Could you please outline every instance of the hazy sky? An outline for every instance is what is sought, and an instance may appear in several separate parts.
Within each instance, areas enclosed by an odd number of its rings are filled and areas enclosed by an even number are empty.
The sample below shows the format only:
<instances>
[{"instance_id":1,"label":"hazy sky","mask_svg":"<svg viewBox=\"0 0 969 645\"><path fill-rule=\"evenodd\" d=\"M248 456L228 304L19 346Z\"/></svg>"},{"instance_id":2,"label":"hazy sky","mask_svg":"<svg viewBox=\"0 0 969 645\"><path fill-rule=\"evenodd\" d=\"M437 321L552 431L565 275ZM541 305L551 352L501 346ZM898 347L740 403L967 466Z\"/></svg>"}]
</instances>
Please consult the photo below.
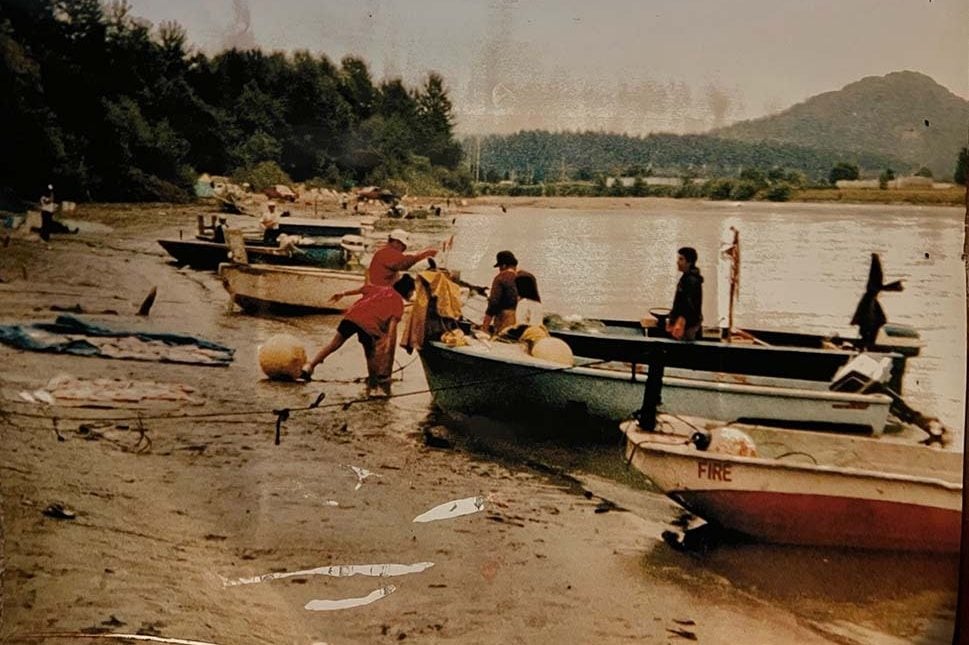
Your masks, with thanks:
<instances>
[{"instance_id":1,"label":"hazy sky","mask_svg":"<svg viewBox=\"0 0 969 645\"><path fill-rule=\"evenodd\" d=\"M376 80L396 76L416 85L433 69L444 75L455 103L459 130L513 131L525 127L609 130L689 132L781 110L818 93L835 90L862 78L906 69L925 73L959 96L969 99L969 2L962 0L615 0L594 3L583 0L223 0L130 0L134 13L155 23L174 19L187 29L191 43L210 53L228 45L323 52L336 62L348 53L367 59Z\"/></svg>"}]
</instances>

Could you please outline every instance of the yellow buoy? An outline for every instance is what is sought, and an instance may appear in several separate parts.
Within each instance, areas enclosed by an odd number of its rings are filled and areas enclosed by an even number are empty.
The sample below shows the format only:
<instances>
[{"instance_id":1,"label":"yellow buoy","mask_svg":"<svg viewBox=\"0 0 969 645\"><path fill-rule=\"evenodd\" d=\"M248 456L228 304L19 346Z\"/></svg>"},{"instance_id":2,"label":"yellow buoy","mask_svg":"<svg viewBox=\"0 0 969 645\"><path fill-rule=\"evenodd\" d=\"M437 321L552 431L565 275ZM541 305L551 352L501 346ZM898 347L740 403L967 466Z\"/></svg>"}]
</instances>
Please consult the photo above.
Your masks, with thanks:
<instances>
[{"instance_id":1,"label":"yellow buoy","mask_svg":"<svg viewBox=\"0 0 969 645\"><path fill-rule=\"evenodd\" d=\"M537 340L532 347L531 353L533 357L567 366L573 366L573 355L570 347L563 341L556 338L548 337Z\"/></svg>"},{"instance_id":2,"label":"yellow buoy","mask_svg":"<svg viewBox=\"0 0 969 645\"><path fill-rule=\"evenodd\" d=\"M273 380L295 380L299 378L302 367L307 361L306 351L301 341L289 334L278 334L271 337L258 347L258 360L260 368L266 376Z\"/></svg>"},{"instance_id":3,"label":"yellow buoy","mask_svg":"<svg viewBox=\"0 0 969 645\"><path fill-rule=\"evenodd\" d=\"M710 452L739 456L752 457L758 457L756 444L752 438L745 432L737 428L727 426L719 429L714 435L713 440L709 448Z\"/></svg>"}]
</instances>

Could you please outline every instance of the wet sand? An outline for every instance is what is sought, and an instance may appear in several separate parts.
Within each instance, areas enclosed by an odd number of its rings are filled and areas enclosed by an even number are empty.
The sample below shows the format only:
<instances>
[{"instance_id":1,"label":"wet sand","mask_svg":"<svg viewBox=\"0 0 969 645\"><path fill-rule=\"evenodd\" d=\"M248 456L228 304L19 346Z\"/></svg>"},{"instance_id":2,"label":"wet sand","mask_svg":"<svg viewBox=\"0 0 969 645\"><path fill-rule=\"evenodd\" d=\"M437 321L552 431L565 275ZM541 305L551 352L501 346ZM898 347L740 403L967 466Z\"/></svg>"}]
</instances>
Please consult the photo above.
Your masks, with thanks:
<instances>
[{"instance_id":1,"label":"wet sand","mask_svg":"<svg viewBox=\"0 0 969 645\"><path fill-rule=\"evenodd\" d=\"M2 640L10 643L85 641L38 634L103 630L220 643L482 642L605 642L810 643L947 642L951 635L956 560L742 545L692 555L671 550L659 536L680 513L676 506L624 469L615 443L574 446L553 439L518 441L513 428L499 424L444 421L432 412L419 362L400 351L403 368L393 399L361 401L364 370L361 349L350 343L316 371L320 380L306 385L267 382L256 366L256 345L274 333L292 333L314 348L331 336L339 317L253 317L227 311L227 297L215 275L173 268L154 238L193 232L199 207L79 207L80 234L42 241L15 237L0 252L0 309L4 323L53 320L52 305L119 312L85 317L114 327L190 333L236 348L236 360L228 369L23 352L3 346L0 461L3 522ZM64 372L86 378L106 377L188 384L205 398L204 406L186 406L186 414L254 411L246 416L169 420L153 418L171 409L143 412L147 451L136 421L117 422L97 440L74 417L132 417L130 410L50 409L18 400L18 392L42 387L52 376ZM433 562L425 571L394 577L304 575L227 587L224 580L333 565L412 564ZM445 501L484 496L483 511L427 524L412 519ZM391 584L395 591L365 606L329 612L303 609L309 601L362 598ZM327 396L319 410L295 411L283 427L281 446L274 445L275 409L304 407L322 392ZM49 519L41 512L55 502L76 511L74 520ZM451 449L427 447L422 431L429 427L450 439ZM133 316L151 286L159 289L149 318ZM361 482L351 465L374 473Z\"/></svg>"}]
</instances>

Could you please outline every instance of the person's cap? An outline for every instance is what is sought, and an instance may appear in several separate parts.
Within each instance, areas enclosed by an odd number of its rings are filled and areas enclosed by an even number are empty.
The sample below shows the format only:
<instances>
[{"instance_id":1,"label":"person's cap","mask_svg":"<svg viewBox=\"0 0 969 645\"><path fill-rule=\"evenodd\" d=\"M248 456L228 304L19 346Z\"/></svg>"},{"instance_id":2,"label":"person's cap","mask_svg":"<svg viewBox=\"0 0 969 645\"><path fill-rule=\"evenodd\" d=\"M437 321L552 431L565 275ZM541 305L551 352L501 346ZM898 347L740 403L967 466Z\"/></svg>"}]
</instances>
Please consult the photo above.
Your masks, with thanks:
<instances>
[{"instance_id":1,"label":"person's cap","mask_svg":"<svg viewBox=\"0 0 969 645\"><path fill-rule=\"evenodd\" d=\"M518 262L512 251L504 250L496 253L496 262L494 267L498 267L503 265L510 266L517 266Z\"/></svg>"},{"instance_id":2,"label":"person's cap","mask_svg":"<svg viewBox=\"0 0 969 645\"><path fill-rule=\"evenodd\" d=\"M405 247L409 245L409 234L405 231L399 228L391 231L388 236L388 240L396 240L402 243Z\"/></svg>"},{"instance_id":3,"label":"person's cap","mask_svg":"<svg viewBox=\"0 0 969 645\"><path fill-rule=\"evenodd\" d=\"M267 202L267 207L275 207L276 205L277 204L273 201L271 200Z\"/></svg>"}]
</instances>

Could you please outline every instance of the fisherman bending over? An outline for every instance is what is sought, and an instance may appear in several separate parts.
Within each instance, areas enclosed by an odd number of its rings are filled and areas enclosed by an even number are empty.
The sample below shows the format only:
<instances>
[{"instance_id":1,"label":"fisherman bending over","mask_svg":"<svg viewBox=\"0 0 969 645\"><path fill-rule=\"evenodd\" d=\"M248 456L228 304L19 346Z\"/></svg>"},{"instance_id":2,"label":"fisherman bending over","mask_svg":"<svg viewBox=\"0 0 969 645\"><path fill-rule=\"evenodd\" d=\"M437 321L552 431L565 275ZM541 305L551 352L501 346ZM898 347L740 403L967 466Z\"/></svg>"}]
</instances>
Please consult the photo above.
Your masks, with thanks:
<instances>
[{"instance_id":1,"label":"fisherman bending over","mask_svg":"<svg viewBox=\"0 0 969 645\"><path fill-rule=\"evenodd\" d=\"M378 343L385 342L404 314L404 302L412 297L415 289L414 279L409 275L405 274L390 287L385 286L365 285L359 288L339 295L363 294L363 298L354 303L346 312L329 344L323 347L310 362L304 366L301 375L304 380L310 380L316 366L324 362L327 357L342 346L351 337L356 335L363 348L367 364L368 374L368 395L372 387L381 386L385 394L390 395L389 382L381 371L382 367L378 362L379 357L375 351Z\"/></svg>"}]
</instances>

